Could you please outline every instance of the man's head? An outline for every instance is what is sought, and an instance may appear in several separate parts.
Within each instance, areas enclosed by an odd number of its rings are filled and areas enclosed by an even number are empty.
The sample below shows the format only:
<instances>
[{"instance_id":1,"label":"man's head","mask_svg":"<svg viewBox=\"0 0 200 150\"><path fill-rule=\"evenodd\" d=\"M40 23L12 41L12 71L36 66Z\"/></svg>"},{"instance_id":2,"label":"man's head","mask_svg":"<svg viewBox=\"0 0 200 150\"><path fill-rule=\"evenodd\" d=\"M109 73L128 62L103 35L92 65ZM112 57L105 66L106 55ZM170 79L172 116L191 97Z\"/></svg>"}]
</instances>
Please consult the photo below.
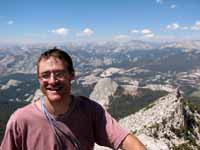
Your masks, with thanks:
<instances>
[{"instance_id":1,"label":"man's head","mask_svg":"<svg viewBox=\"0 0 200 150\"><path fill-rule=\"evenodd\" d=\"M43 53L39 58L37 64L37 74L40 85L40 87L44 95L46 96L48 100L52 102L59 101L66 99L69 97L71 89L71 82L74 78L74 70L72 60L70 56L65 52L59 49L55 48L53 48Z\"/></svg>"},{"instance_id":2,"label":"man's head","mask_svg":"<svg viewBox=\"0 0 200 150\"><path fill-rule=\"evenodd\" d=\"M71 58L65 51L58 49L56 47L52 49L50 49L41 54L37 62L37 76L39 73L39 64L41 60L46 59L50 59L48 58L52 57L62 60L64 63L65 61L66 67L66 69L70 72L68 73L74 74L74 70L73 63Z\"/></svg>"}]
</instances>

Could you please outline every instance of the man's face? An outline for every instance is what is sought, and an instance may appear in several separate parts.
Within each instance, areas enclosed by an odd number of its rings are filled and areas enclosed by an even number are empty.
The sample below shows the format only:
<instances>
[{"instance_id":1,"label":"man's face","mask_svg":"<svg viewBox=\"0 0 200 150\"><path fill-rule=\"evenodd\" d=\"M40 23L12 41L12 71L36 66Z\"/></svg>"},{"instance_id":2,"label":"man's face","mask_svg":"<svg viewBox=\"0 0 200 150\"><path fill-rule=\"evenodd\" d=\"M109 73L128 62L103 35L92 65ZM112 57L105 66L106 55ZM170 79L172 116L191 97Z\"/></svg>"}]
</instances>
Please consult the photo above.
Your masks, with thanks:
<instances>
[{"instance_id":1,"label":"man's face","mask_svg":"<svg viewBox=\"0 0 200 150\"><path fill-rule=\"evenodd\" d=\"M38 78L40 85L40 87L43 93L47 98L49 101L54 102L60 102L58 101L66 100L70 94L71 86L71 80L73 80L74 76L74 75L69 73L66 66L67 64L63 61L59 59L54 57L50 57L50 58L41 60L38 66Z\"/></svg>"}]
</instances>

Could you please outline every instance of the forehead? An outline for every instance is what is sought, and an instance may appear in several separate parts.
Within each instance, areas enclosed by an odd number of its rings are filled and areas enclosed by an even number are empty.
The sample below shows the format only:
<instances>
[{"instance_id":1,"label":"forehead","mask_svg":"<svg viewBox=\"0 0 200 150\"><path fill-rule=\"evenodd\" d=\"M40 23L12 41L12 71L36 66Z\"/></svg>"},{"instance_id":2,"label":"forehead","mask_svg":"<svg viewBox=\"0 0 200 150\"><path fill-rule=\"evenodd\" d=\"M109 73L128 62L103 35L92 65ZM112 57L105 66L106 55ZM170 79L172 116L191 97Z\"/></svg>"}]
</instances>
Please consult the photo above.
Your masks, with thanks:
<instances>
[{"instance_id":1,"label":"forehead","mask_svg":"<svg viewBox=\"0 0 200 150\"><path fill-rule=\"evenodd\" d=\"M61 59L54 57L50 57L48 58L42 58L39 63L38 66L38 71L41 72L56 70L62 70L67 68L67 65L65 61Z\"/></svg>"}]
</instances>

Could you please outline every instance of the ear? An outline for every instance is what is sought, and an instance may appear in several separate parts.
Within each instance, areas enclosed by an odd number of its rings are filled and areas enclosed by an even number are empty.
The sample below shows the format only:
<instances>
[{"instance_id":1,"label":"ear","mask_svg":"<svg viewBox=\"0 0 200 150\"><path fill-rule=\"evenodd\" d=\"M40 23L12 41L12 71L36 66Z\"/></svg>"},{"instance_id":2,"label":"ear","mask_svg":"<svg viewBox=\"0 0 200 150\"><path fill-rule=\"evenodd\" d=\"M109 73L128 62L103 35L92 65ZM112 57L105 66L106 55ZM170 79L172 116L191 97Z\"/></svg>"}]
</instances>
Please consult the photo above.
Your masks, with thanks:
<instances>
[{"instance_id":1,"label":"ear","mask_svg":"<svg viewBox=\"0 0 200 150\"><path fill-rule=\"evenodd\" d=\"M75 72L71 72L73 73L70 73L70 79L71 81L75 79Z\"/></svg>"}]
</instances>

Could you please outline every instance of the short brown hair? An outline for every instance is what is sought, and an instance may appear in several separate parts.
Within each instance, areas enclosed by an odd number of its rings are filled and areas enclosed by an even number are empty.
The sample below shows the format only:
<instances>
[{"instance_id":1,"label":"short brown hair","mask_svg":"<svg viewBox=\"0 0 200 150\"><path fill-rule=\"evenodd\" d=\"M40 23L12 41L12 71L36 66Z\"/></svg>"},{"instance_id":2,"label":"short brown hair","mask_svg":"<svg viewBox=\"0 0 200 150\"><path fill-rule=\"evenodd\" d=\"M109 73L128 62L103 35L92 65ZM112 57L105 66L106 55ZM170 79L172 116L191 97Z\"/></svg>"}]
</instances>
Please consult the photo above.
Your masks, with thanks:
<instances>
[{"instance_id":1,"label":"short brown hair","mask_svg":"<svg viewBox=\"0 0 200 150\"><path fill-rule=\"evenodd\" d=\"M74 69L72 60L69 54L62 50L55 47L52 49L50 49L41 54L37 62L37 75L39 72L39 64L42 59L49 59L51 57L59 58L59 59L64 61L67 65L67 69L69 72L70 73L74 74L72 73L74 73Z\"/></svg>"}]
</instances>

